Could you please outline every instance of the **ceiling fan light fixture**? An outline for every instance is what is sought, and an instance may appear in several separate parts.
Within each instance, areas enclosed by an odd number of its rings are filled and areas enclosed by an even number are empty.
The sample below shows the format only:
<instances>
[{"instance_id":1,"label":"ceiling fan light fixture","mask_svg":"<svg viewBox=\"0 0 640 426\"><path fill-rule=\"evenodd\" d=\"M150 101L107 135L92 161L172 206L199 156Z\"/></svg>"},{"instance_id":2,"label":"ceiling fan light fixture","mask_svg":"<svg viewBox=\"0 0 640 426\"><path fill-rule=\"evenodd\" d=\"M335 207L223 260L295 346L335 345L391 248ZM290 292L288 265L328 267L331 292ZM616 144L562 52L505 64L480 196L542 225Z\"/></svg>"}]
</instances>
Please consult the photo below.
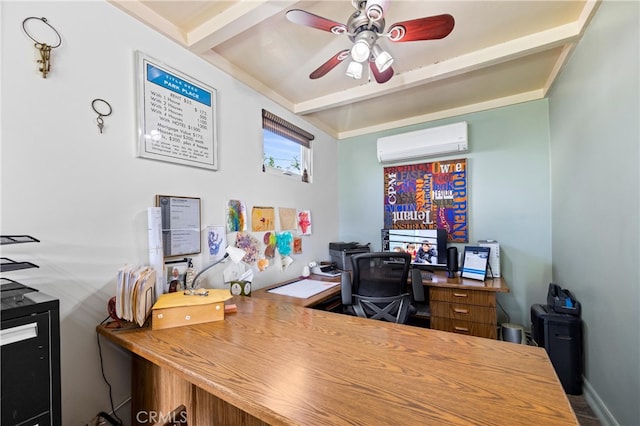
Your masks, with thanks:
<instances>
[{"instance_id":1,"label":"ceiling fan light fixture","mask_svg":"<svg viewBox=\"0 0 640 426\"><path fill-rule=\"evenodd\" d=\"M377 68L381 73L387 70L393 63L394 59L388 52L381 49L378 45L374 45L375 64Z\"/></svg>"},{"instance_id":2,"label":"ceiling fan light fixture","mask_svg":"<svg viewBox=\"0 0 640 426\"><path fill-rule=\"evenodd\" d=\"M346 75L355 79L359 79L362 77L362 73L363 69L362 63L353 61L351 62L350 62L347 70Z\"/></svg>"},{"instance_id":3,"label":"ceiling fan light fixture","mask_svg":"<svg viewBox=\"0 0 640 426\"><path fill-rule=\"evenodd\" d=\"M366 15L368 19L375 22L383 18L384 12L385 7L388 0L368 0L366 6Z\"/></svg>"},{"instance_id":4,"label":"ceiling fan light fixture","mask_svg":"<svg viewBox=\"0 0 640 426\"><path fill-rule=\"evenodd\" d=\"M371 53L370 47L368 43L365 39L358 39L354 44L351 50L351 55L354 61L358 62L362 62L367 61Z\"/></svg>"}]
</instances>

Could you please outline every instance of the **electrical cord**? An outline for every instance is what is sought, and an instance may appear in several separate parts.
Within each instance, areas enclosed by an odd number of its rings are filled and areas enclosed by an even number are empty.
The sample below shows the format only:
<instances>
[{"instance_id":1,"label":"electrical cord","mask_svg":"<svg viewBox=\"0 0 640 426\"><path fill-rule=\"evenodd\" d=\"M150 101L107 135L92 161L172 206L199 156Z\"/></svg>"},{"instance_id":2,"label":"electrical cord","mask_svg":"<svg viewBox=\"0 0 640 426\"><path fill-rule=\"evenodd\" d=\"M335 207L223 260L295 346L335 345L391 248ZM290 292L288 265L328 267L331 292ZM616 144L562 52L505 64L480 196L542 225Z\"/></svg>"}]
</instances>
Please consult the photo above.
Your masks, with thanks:
<instances>
[{"instance_id":1,"label":"electrical cord","mask_svg":"<svg viewBox=\"0 0 640 426\"><path fill-rule=\"evenodd\" d=\"M496 298L496 302L497 304L505 315L506 315L507 319L507 321L505 322L509 323L511 322L510 317L510 315L508 313L502 306Z\"/></svg>"},{"instance_id":2,"label":"electrical cord","mask_svg":"<svg viewBox=\"0 0 640 426\"><path fill-rule=\"evenodd\" d=\"M103 412L100 412L99 415L104 418L115 426L122 426L123 424L122 420L117 416L114 406L112 394L112 389L111 385L107 379L104 370L104 366L99 333L96 333L99 352L101 372L104 381L107 385L109 390L109 398L111 407L111 411L116 420L115 420L109 415ZM112 316L110 315L99 324L102 325Z\"/></svg>"}]
</instances>

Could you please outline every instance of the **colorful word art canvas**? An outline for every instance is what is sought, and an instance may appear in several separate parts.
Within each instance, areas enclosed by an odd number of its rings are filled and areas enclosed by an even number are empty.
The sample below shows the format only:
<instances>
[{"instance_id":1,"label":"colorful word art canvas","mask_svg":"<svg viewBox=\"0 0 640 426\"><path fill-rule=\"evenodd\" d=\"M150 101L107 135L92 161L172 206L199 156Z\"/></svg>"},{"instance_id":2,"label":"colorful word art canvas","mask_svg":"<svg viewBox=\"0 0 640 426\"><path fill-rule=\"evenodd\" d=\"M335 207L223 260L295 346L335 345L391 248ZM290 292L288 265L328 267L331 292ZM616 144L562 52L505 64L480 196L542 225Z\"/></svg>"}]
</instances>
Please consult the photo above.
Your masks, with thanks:
<instances>
[{"instance_id":1,"label":"colorful word art canvas","mask_svg":"<svg viewBox=\"0 0 640 426\"><path fill-rule=\"evenodd\" d=\"M384 229L436 229L441 228L447 230L449 242L468 242L467 203L467 168L466 159L435 161L437 162L388 167L384 167Z\"/></svg>"}]
</instances>

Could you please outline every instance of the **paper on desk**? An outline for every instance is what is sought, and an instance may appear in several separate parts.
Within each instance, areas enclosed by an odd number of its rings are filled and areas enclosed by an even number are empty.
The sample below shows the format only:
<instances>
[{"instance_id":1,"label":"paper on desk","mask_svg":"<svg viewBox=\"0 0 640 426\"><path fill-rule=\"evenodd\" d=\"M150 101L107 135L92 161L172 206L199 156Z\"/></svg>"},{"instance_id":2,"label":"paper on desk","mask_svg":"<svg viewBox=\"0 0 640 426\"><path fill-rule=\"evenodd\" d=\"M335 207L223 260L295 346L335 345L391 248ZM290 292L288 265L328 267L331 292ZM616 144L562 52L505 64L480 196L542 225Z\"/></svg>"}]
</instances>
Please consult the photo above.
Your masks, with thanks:
<instances>
[{"instance_id":1,"label":"paper on desk","mask_svg":"<svg viewBox=\"0 0 640 426\"><path fill-rule=\"evenodd\" d=\"M126 265L118 271L118 278L116 294L116 316L127 321L135 322L142 326L151 309L153 303L154 289L156 282L156 273L154 269L145 266L139 267L130 265Z\"/></svg>"},{"instance_id":2,"label":"paper on desk","mask_svg":"<svg viewBox=\"0 0 640 426\"><path fill-rule=\"evenodd\" d=\"M148 230L149 262L150 267L156 271L155 296L156 297L168 290L168 285L166 280L164 278L164 267L162 231L162 216L160 207L149 207L147 212Z\"/></svg>"},{"instance_id":3,"label":"paper on desk","mask_svg":"<svg viewBox=\"0 0 640 426\"><path fill-rule=\"evenodd\" d=\"M133 319L139 326L143 325L152 308L154 301L154 291L156 283L156 271L150 268L141 275L135 288L134 289L133 297L134 305Z\"/></svg>"},{"instance_id":4,"label":"paper on desk","mask_svg":"<svg viewBox=\"0 0 640 426\"><path fill-rule=\"evenodd\" d=\"M268 290L271 293L306 299L328 289L340 284L339 282L331 282L309 279L305 279Z\"/></svg>"}]
</instances>

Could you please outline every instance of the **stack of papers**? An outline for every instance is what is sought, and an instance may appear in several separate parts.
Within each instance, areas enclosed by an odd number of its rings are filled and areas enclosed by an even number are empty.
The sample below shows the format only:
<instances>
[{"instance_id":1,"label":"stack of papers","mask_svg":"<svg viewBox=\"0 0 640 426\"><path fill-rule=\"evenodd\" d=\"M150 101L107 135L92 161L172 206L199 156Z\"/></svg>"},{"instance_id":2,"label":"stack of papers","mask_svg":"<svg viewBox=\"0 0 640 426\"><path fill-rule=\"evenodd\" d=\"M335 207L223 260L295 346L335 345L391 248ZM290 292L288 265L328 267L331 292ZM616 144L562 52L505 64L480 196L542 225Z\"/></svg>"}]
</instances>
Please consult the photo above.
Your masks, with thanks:
<instances>
[{"instance_id":1,"label":"stack of papers","mask_svg":"<svg viewBox=\"0 0 640 426\"><path fill-rule=\"evenodd\" d=\"M127 265L118 271L116 298L116 314L118 318L128 321L137 323L140 327L143 325L153 306L154 300L154 289L156 281L156 273L154 269L146 266L133 266Z\"/></svg>"}]
</instances>

